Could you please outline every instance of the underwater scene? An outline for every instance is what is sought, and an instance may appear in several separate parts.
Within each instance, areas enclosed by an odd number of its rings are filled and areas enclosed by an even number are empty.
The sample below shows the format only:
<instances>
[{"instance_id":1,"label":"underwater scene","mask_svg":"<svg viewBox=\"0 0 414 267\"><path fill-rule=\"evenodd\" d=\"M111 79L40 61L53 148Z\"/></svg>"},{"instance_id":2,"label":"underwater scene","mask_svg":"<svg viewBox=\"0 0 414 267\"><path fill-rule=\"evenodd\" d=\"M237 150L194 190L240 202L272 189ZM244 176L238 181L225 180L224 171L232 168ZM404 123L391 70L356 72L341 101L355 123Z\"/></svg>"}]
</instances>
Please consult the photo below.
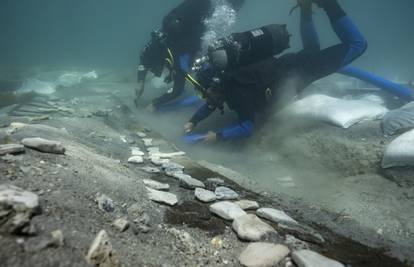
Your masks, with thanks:
<instances>
[{"instance_id":1,"label":"underwater scene","mask_svg":"<svg viewBox=\"0 0 414 267\"><path fill-rule=\"evenodd\" d=\"M413 0L407 0L78 0L0 0L0 201L0 266L54 267L58 266L135 267L229 266L268 267L414 267L414 67Z\"/></svg>"}]
</instances>

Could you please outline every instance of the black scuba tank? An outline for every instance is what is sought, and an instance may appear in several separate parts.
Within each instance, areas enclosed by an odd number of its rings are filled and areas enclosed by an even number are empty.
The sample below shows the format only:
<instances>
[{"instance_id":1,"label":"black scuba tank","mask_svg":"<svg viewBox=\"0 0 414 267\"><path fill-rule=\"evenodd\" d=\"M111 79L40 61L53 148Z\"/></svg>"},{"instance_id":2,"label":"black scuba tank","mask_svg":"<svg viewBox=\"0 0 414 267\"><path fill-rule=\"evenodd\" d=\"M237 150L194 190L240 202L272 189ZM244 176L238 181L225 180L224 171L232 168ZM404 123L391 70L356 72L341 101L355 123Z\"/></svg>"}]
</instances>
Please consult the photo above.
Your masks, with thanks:
<instances>
[{"instance_id":1,"label":"black scuba tank","mask_svg":"<svg viewBox=\"0 0 414 267\"><path fill-rule=\"evenodd\" d=\"M227 70L251 64L279 54L291 46L289 44L291 34L288 33L286 25L271 24L266 26L241 33L234 33L227 37L216 41L208 50L208 60L212 67L221 70Z\"/></svg>"}]
</instances>

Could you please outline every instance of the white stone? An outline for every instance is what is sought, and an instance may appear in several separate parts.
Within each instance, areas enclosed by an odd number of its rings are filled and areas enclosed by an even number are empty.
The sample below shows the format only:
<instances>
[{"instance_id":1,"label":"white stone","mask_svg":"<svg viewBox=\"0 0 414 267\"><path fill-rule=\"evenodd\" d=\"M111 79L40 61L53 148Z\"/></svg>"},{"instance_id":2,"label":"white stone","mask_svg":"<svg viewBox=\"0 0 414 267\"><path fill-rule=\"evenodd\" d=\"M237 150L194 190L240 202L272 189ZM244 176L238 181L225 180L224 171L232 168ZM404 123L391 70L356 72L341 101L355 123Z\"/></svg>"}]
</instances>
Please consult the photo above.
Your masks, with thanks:
<instances>
[{"instance_id":1,"label":"white stone","mask_svg":"<svg viewBox=\"0 0 414 267\"><path fill-rule=\"evenodd\" d=\"M0 185L0 205L8 206L12 206L14 209L22 211L27 210L34 210L39 208L39 203L38 196L33 193L11 185Z\"/></svg>"},{"instance_id":2,"label":"white stone","mask_svg":"<svg viewBox=\"0 0 414 267\"><path fill-rule=\"evenodd\" d=\"M241 201L236 201L235 204L236 204L241 208L244 210L254 210L259 208L259 204L255 201L247 200L239 200Z\"/></svg>"},{"instance_id":3,"label":"white stone","mask_svg":"<svg viewBox=\"0 0 414 267\"><path fill-rule=\"evenodd\" d=\"M275 266L288 256L290 252L286 246L281 245L277 245L269 243L263 243L259 242L257 243L253 243L249 244L247 248L242 252L239 258L239 261L242 266L249 267L270 267Z\"/></svg>"},{"instance_id":4,"label":"white stone","mask_svg":"<svg viewBox=\"0 0 414 267\"><path fill-rule=\"evenodd\" d=\"M253 214L246 214L235 219L232 224L233 229L237 234L240 239L248 241L260 241L262 238L271 233L276 233L275 229L271 226L263 221Z\"/></svg>"},{"instance_id":5,"label":"white stone","mask_svg":"<svg viewBox=\"0 0 414 267\"><path fill-rule=\"evenodd\" d=\"M227 187L226 187L221 186L216 188L215 193L217 197L218 200L233 200L238 198L239 197L238 193L237 193L233 190Z\"/></svg>"},{"instance_id":6,"label":"white stone","mask_svg":"<svg viewBox=\"0 0 414 267\"><path fill-rule=\"evenodd\" d=\"M4 145L0 145L0 155L12 154L16 154L24 152L25 150L24 146L19 144L6 144Z\"/></svg>"},{"instance_id":7,"label":"white stone","mask_svg":"<svg viewBox=\"0 0 414 267\"><path fill-rule=\"evenodd\" d=\"M87 263L93 266L106 267L121 267L121 265L117 254L112 247L109 237L105 230L101 230L93 242L87 254L86 259Z\"/></svg>"},{"instance_id":8,"label":"white stone","mask_svg":"<svg viewBox=\"0 0 414 267\"><path fill-rule=\"evenodd\" d=\"M158 157L151 157L150 159L153 164L157 166L161 166L166 163L170 162L170 160L168 159L162 159Z\"/></svg>"},{"instance_id":9,"label":"white stone","mask_svg":"<svg viewBox=\"0 0 414 267\"><path fill-rule=\"evenodd\" d=\"M168 184L161 183L153 180L148 179L144 179L143 181L146 186L153 189L158 190L164 190L168 191L170 189L170 185Z\"/></svg>"},{"instance_id":10,"label":"white stone","mask_svg":"<svg viewBox=\"0 0 414 267\"><path fill-rule=\"evenodd\" d=\"M221 202L215 203L211 205L210 206L209 208L211 212L217 215L226 220L230 220L232 221L238 217L242 216L246 214L247 213L243 210L237 205L231 202L227 201L223 201Z\"/></svg>"},{"instance_id":11,"label":"white stone","mask_svg":"<svg viewBox=\"0 0 414 267\"><path fill-rule=\"evenodd\" d=\"M258 216L271 221L277 223L298 224L298 222L292 218L283 211L271 208L262 208L256 211Z\"/></svg>"},{"instance_id":12,"label":"white stone","mask_svg":"<svg viewBox=\"0 0 414 267\"><path fill-rule=\"evenodd\" d=\"M189 189L201 188L205 188L205 187L204 183L194 178L189 175L183 174L184 175L180 175L178 179L181 187Z\"/></svg>"},{"instance_id":13,"label":"white stone","mask_svg":"<svg viewBox=\"0 0 414 267\"><path fill-rule=\"evenodd\" d=\"M150 156L156 157L170 159L176 157L183 156L187 153L181 151L179 152L164 153L158 152L159 153L155 152L149 153L152 155Z\"/></svg>"},{"instance_id":14,"label":"white stone","mask_svg":"<svg viewBox=\"0 0 414 267\"><path fill-rule=\"evenodd\" d=\"M41 138L26 138L21 141L23 145L32 149L37 150L41 152L57 154L64 154L66 150L63 146L61 142L48 140Z\"/></svg>"},{"instance_id":15,"label":"white stone","mask_svg":"<svg viewBox=\"0 0 414 267\"><path fill-rule=\"evenodd\" d=\"M148 187L146 187L146 188L148 192L148 196L150 200L160 203L163 203L172 206L176 205L178 202L177 196L171 193L152 189Z\"/></svg>"},{"instance_id":16,"label":"white stone","mask_svg":"<svg viewBox=\"0 0 414 267\"><path fill-rule=\"evenodd\" d=\"M202 188L196 188L195 191L195 197L199 200L206 203L215 201L216 200L216 196L214 192L207 190L206 190Z\"/></svg>"},{"instance_id":17,"label":"white stone","mask_svg":"<svg viewBox=\"0 0 414 267\"><path fill-rule=\"evenodd\" d=\"M142 139L143 141L145 146L147 147L151 147L153 144L152 145L153 139L149 138L144 138Z\"/></svg>"},{"instance_id":18,"label":"white stone","mask_svg":"<svg viewBox=\"0 0 414 267\"><path fill-rule=\"evenodd\" d=\"M310 250L300 250L292 253L292 257L294 262L299 266L297 267L344 267L344 265L338 262L328 258Z\"/></svg>"},{"instance_id":19,"label":"white stone","mask_svg":"<svg viewBox=\"0 0 414 267\"><path fill-rule=\"evenodd\" d=\"M116 219L113 223L113 226L119 230L121 232L123 232L128 229L129 225L129 223L127 219L125 218L120 218Z\"/></svg>"},{"instance_id":20,"label":"white stone","mask_svg":"<svg viewBox=\"0 0 414 267\"><path fill-rule=\"evenodd\" d=\"M182 171L186 168L180 164L173 162L167 162L169 163L165 163L162 165L162 169L167 172L180 171Z\"/></svg>"},{"instance_id":21,"label":"white stone","mask_svg":"<svg viewBox=\"0 0 414 267\"><path fill-rule=\"evenodd\" d=\"M138 130L137 134L140 138L144 138L148 135L146 133L139 131Z\"/></svg>"},{"instance_id":22,"label":"white stone","mask_svg":"<svg viewBox=\"0 0 414 267\"><path fill-rule=\"evenodd\" d=\"M128 161L129 163L138 164L142 164L144 161L143 157L141 156L133 156L129 158Z\"/></svg>"},{"instance_id":23,"label":"white stone","mask_svg":"<svg viewBox=\"0 0 414 267\"><path fill-rule=\"evenodd\" d=\"M160 151L159 147L147 147L147 151L150 155L158 153L160 153Z\"/></svg>"},{"instance_id":24,"label":"white stone","mask_svg":"<svg viewBox=\"0 0 414 267\"><path fill-rule=\"evenodd\" d=\"M142 151L141 151L139 147L131 147L131 155L134 156L143 156L146 154Z\"/></svg>"}]
</instances>

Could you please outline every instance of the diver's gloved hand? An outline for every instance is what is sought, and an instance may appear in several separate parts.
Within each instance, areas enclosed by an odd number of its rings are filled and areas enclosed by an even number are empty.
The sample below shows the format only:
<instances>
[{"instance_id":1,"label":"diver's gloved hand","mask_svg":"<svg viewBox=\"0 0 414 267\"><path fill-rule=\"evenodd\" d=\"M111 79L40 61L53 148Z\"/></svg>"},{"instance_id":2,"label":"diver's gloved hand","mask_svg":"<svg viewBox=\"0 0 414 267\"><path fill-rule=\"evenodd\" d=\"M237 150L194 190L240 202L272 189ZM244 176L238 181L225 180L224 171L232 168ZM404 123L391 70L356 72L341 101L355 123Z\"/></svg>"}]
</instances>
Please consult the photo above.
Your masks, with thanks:
<instances>
[{"instance_id":1,"label":"diver's gloved hand","mask_svg":"<svg viewBox=\"0 0 414 267\"><path fill-rule=\"evenodd\" d=\"M186 123L184 126L184 130L185 134L188 134L192 132L195 126L194 123L190 122Z\"/></svg>"},{"instance_id":2,"label":"diver's gloved hand","mask_svg":"<svg viewBox=\"0 0 414 267\"><path fill-rule=\"evenodd\" d=\"M217 133L213 132L214 131L209 131L205 137L203 141L206 143L214 143L218 141L218 138Z\"/></svg>"}]
</instances>

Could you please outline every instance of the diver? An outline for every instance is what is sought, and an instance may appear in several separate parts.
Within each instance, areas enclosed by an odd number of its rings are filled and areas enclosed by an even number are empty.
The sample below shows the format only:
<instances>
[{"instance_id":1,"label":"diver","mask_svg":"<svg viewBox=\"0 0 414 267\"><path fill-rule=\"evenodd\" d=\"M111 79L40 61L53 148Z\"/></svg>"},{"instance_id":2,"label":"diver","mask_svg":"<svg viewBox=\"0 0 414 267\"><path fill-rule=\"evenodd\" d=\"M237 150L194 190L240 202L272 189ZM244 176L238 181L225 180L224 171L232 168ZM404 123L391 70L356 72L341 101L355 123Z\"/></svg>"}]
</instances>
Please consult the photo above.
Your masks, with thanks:
<instances>
[{"instance_id":1,"label":"diver","mask_svg":"<svg viewBox=\"0 0 414 267\"><path fill-rule=\"evenodd\" d=\"M169 74L165 79L166 83L173 82L173 87L164 94L153 100L149 109L156 110L176 99L184 92L185 82L185 73L189 72L194 58L201 48L201 39L206 30L204 23L205 19L210 16L213 8L212 0L186 0L164 17L161 30L152 32L150 41L143 50L140 56L140 63L137 74L137 83L135 105L138 106L138 101L145 89L145 80L148 72L152 72L157 78L162 75L164 68L168 68ZM234 10L238 10L242 5L245 0L227 0L227 2Z\"/></svg>"},{"instance_id":2,"label":"diver","mask_svg":"<svg viewBox=\"0 0 414 267\"><path fill-rule=\"evenodd\" d=\"M313 82L336 72L353 61L364 53L367 47L366 40L336 0L298 0L298 6L301 10L300 29L303 46L303 50L297 53L288 53L278 57L281 52L289 47L289 36L285 25L272 25L251 31L246 34L238 34L224 41L224 45L219 45L219 49L212 48L209 52L210 60L206 67L201 68L197 77L202 89L206 102L192 117L184 127L186 134L185 138L188 142L203 141L210 142L245 138L251 136L255 127L256 116L277 102L283 87L287 88L296 95ZM196 126L216 110L223 110L224 103L238 114L238 124L202 135L191 134ZM340 44L321 50L318 36L313 21L311 8L314 3L327 13L334 31L340 40ZM273 54L264 59L266 49ZM271 46L265 45L267 40L274 40ZM250 48L257 46L255 52ZM242 41L234 42L235 38Z\"/></svg>"}]
</instances>

